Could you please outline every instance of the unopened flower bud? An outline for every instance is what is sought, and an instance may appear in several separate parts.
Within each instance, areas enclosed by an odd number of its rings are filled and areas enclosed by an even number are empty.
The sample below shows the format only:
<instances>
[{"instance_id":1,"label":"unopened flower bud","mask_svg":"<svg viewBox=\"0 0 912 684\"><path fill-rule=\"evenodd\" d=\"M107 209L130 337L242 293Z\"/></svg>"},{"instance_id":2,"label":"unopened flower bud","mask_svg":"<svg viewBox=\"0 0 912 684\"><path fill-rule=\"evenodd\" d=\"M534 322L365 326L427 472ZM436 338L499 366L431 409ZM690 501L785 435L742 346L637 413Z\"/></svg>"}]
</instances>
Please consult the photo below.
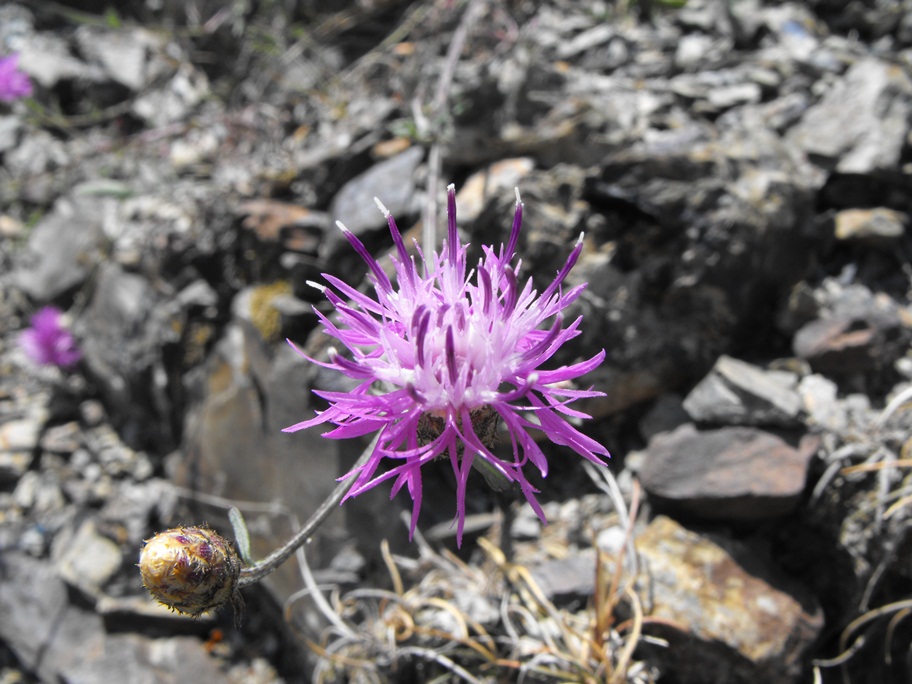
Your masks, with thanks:
<instances>
[{"instance_id":1,"label":"unopened flower bud","mask_svg":"<svg viewBox=\"0 0 912 684\"><path fill-rule=\"evenodd\" d=\"M241 570L241 562L231 543L210 529L195 526L175 528L158 534L146 541L141 553L139 565L143 584L159 602L181 613L197 617L204 612L215 609L236 598L237 581Z\"/></svg>"}]
</instances>

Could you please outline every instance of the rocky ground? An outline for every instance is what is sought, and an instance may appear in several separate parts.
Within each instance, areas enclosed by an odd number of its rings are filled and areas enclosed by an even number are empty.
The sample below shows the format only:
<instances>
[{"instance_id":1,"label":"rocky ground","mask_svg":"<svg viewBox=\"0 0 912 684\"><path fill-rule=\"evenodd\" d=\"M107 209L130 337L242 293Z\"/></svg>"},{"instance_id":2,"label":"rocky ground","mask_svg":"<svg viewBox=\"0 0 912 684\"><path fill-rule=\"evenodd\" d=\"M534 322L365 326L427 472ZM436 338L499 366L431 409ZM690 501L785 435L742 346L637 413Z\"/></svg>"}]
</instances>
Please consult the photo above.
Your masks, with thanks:
<instances>
[{"instance_id":1,"label":"rocky ground","mask_svg":"<svg viewBox=\"0 0 912 684\"><path fill-rule=\"evenodd\" d=\"M632 2L489 0L361 0L355 3L134 0L124 3L35 1L0 5L0 54L17 53L35 88L32 96L0 107L0 682L272 682L581 681L700 683L910 681L911 519L912 278L912 3L873 0ZM494 496L481 480L470 485L466 542L457 551L451 527L455 486L448 465L428 472L418 538L410 544L401 515L410 503L375 490L339 508L301 554L261 586L243 590L246 608L238 627L230 610L193 620L167 613L143 592L135 565L143 539L168 526L206 521L227 533L226 508L243 509L258 556L265 556L319 505L364 446L280 430L313 414L312 388L340 389L339 378L300 359L282 340L288 337L319 357L328 345L311 307L326 305L309 283L329 271L356 285L365 269L332 223L339 219L379 256L392 248L375 196L420 240L424 209L455 182L461 229L474 245L506 239L516 185L524 200L523 271L545 284L583 231L586 247L569 281L590 284L573 311L584 316L583 332L556 361L564 364L606 349L607 361L587 378L606 397L587 401L585 430L612 451L610 473L584 467L559 446L548 446L552 471L539 485L550 525L542 527L526 505ZM83 356L70 370L33 364L19 342L32 314L47 304L64 310Z\"/></svg>"}]
</instances>

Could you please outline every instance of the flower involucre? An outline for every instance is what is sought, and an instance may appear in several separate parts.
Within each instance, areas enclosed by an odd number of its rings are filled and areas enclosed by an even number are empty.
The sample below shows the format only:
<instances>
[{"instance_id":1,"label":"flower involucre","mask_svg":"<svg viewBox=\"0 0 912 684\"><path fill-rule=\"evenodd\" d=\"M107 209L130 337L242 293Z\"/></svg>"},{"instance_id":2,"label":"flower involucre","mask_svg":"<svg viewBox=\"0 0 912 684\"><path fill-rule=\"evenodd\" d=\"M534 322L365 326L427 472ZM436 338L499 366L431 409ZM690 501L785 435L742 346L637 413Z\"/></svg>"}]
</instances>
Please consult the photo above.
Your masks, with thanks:
<instances>
[{"instance_id":1,"label":"flower involucre","mask_svg":"<svg viewBox=\"0 0 912 684\"><path fill-rule=\"evenodd\" d=\"M569 447L585 458L602 466L608 450L570 425L565 418L589 418L567 405L580 398L602 396L601 391L570 389L567 383L596 368L605 357L604 350L585 361L551 370L541 368L565 342L579 334L580 316L565 326L561 313L579 296L586 284L563 290L561 285L582 251L582 236L552 283L539 295L530 279L521 286L518 275L520 264L512 265L523 217L518 191L512 230L506 247L482 246L483 255L474 271L467 270L467 248L458 239L454 185L448 187L448 232L441 251L429 257L418 250L424 269L417 268L390 213L377 201L387 220L397 253L392 256L397 282L395 286L357 237L339 223L347 239L368 266L376 297L369 296L331 275L323 274L331 287L319 286L336 310L333 318L317 312L329 335L339 340L350 353L350 358L331 349L328 363L310 360L361 382L350 392L314 391L330 405L315 417L284 429L289 433L327 422L337 426L323 436L340 439L380 432L371 460L343 477L357 476L346 498L354 497L386 480L394 479L391 497L406 485L413 501L410 535L414 530L422 502L421 467L439 456L448 456L456 478L457 540L461 544L464 523L466 486L473 462L480 470L499 473L499 479L516 483L543 523L546 519L522 468L530 462L547 476L548 462L528 430L541 430L552 442ZM514 460L503 460L493 452L497 427L501 420L510 436ZM381 462L387 458L392 466L378 473Z\"/></svg>"},{"instance_id":2,"label":"flower involucre","mask_svg":"<svg viewBox=\"0 0 912 684\"><path fill-rule=\"evenodd\" d=\"M209 610L214 610L229 601L238 602L239 598L236 593L237 582L241 568L241 561L230 542L205 526L173 528L158 534L146 541L141 553L139 565L143 584L159 602L178 612L196 617Z\"/></svg>"}]
</instances>

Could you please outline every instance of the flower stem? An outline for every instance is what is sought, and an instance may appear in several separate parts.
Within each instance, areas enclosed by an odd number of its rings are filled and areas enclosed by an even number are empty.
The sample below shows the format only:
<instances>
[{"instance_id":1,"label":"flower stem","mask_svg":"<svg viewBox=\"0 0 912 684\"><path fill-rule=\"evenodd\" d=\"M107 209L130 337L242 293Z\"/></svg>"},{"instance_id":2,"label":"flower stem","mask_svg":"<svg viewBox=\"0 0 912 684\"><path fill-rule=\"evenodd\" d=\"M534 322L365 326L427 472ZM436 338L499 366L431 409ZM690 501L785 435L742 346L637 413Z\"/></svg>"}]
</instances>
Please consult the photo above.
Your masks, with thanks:
<instances>
[{"instance_id":1,"label":"flower stem","mask_svg":"<svg viewBox=\"0 0 912 684\"><path fill-rule=\"evenodd\" d=\"M339 483L329 496L311 516L300 530L281 547L262 560L252 565L242 568L237 583L238 588L250 585L260 581L276 569L310 538L315 531L342 500L351 487L351 483L347 480ZM361 455L351 470L355 470L366 464L373 452L379 439L380 432L374 438Z\"/></svg>"}]
</instances>

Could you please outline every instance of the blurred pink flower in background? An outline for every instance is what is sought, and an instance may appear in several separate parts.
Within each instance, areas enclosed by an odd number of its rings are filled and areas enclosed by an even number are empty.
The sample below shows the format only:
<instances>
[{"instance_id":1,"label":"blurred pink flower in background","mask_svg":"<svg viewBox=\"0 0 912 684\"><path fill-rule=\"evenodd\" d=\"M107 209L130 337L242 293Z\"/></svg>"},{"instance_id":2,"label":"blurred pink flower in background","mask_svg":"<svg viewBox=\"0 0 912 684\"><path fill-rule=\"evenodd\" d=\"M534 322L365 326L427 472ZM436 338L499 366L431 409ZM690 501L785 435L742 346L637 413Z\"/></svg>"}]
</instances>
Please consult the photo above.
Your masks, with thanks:
<instances>
[{"instance_id":1,"label":"blurred pink flower in background","mask_svg":"<svg viewBox=\"0 0 912 684\"><path fill-rule=\"evenodd\" d=\"M18 63L19 57L17 53L9 56L0 58L0 101L9 102L31 95L33 90L31 82L28 75L18 69Z\"/></svg>"},{"instance_id":2,"label":"blurred pink flower in background","mask_svg":"<svg viewBox=\"0 0 912 684\"><path fill-rule=\"evenodd\" d=\"M31 326L22 332L19 339L20 345L29 359L39 365L50 365L62 368L70 368L80 360L81 354L74 338L68 329L63 325L63 313L55 307L48 306L43 308L34 314L31 319Z\"/></svg>"}]
</instances>

